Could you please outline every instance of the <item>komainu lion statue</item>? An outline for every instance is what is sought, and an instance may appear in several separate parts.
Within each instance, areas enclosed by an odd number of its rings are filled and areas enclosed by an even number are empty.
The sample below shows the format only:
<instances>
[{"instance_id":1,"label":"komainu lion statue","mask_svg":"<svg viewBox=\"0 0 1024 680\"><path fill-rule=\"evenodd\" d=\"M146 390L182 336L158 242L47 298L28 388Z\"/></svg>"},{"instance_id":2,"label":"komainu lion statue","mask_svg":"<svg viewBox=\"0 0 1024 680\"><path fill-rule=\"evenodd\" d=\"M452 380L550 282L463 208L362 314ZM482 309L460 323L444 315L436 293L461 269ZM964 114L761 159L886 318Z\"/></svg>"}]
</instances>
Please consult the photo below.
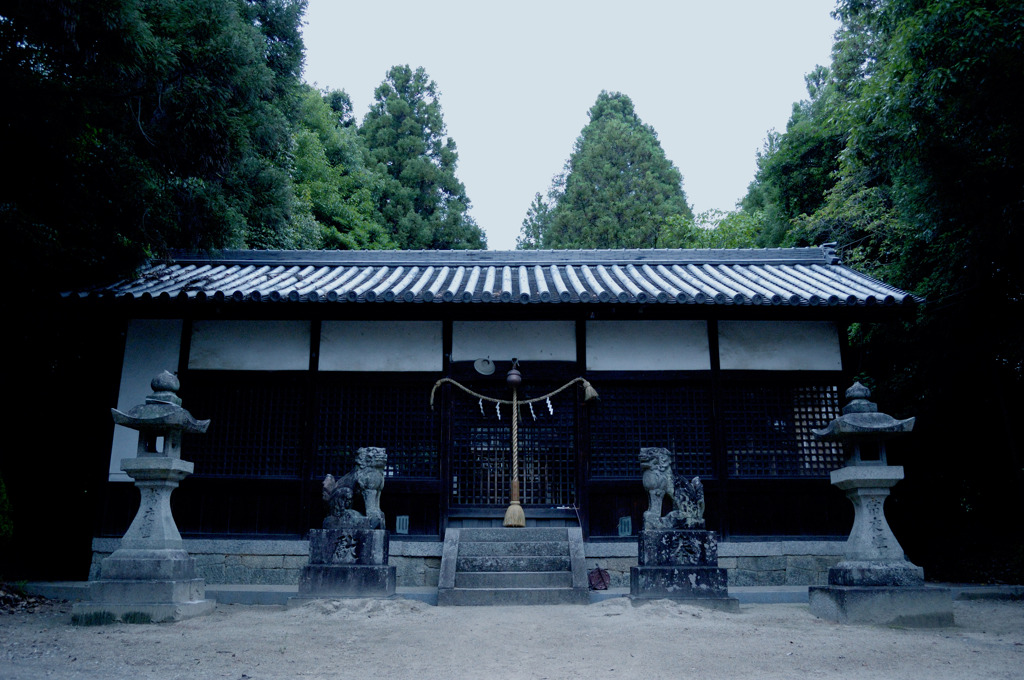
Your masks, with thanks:
<instances>
[{"instance_id":1,"label":"komainu lion statue","mask_svg":"<svg viewBox=\"0 0 1024 680\"><path fill-rule=\"evenodd\" d=\"M643 484L648 493L649 501L649 509L643 514L645 530L672 529L705 529L704 513L705 507L703 486L698 476L678 486L675 485L672 469L672 453L664 448L651 447L640 449L639 458L640 465L643 470ZM665 495L671 499L673 508L667 515L661 516L662 504Z\"/></svg>"},{"instance_id":2,"label":"komainu lion statue","mask_svg":"<svg viewBox=\"0 0 1024 680\"><path fill-rule=\"evenodd\" d=\"M324 521L323 529L363 529L372 530L385 528L385 518L380 508L380 497L384 484L384 470L387 460L386 449L377 447L358 448L355 468L338 480L328 473L323 482L323 498L328 504L331 513ZM357 492L361 494L365 510L365 515L352 508L353 501Z\"/></svg>"}]
</instances>

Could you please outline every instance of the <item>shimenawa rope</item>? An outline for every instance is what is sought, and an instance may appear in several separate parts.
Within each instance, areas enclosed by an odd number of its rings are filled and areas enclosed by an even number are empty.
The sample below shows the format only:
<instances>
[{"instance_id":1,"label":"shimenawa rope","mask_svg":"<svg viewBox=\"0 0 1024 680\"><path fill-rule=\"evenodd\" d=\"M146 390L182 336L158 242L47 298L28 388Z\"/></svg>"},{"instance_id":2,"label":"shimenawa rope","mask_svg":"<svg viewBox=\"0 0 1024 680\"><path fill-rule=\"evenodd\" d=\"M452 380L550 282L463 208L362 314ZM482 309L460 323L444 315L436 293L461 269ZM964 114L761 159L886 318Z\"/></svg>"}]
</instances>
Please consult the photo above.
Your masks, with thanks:
<instances>
[{"instance_id":1,"label":"shimenawa rope","mask_svg":"<svg viewBox=\"0 0 1024 680\"><path fill-rule=\"evenodd\" d=\"M549 399L579 382L585 388L585 401L597 397L596 391L586 379L578 377L549 393L526 401L519 401L517 389L513 387L513 400L507 400L490 397L474 391L450 378L443 378L436 381L432 388L430 396L430 406L433 411L435 393L438 387L447 382L480 400L482 413L482 400L497 404L499 420L500 418L500 404L512 405L512 475L510 505L506 512L503 525L507 527L525 527L525 514L521 505L519 495L518 450L518 431L519 405L523 403L530 404L541 401L547 401L549 412L554 413Z\"/></svg>"}]
</instances>

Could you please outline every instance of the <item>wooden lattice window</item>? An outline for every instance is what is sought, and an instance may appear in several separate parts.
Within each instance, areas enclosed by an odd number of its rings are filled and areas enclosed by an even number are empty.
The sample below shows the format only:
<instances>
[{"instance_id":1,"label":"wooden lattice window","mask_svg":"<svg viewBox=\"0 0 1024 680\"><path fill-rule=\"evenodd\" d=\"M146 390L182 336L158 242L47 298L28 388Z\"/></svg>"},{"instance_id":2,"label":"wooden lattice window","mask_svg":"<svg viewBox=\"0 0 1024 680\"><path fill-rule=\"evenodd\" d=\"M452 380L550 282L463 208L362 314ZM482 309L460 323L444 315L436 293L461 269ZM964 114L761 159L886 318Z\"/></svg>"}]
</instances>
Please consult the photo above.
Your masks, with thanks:
<instances>
[{"instance_id":1,"label":"wooden lattice window","mask_svg":"<svg viewBox=\"0 0 1024 680\"><path fill-rule=\"evenodd\" d=\"M711 424L709 391L704 384L688 384L682 385L652 382L599 381L600 401L589 408L590 450L590 477L597 479L639 479L642 472L637 459L640 447L665 447L674 453L674 472L680 475L710 477L712 473Z\"/></svg>"},{"instance_id":2,"label":"wooden lattice window","mask_svg":"<svg viewBox=\"0 0 1024 680\"><path fill-rule=\"evenodd\" d=\"M727 461L730 476L752 478L777 477L823 477L843 464L841 448L834 443L820 441L811 433L811 429L820 428L839 415L839 391L836 385L756 383L745 382L741 384L728 384L723 388L721 409Z\"/></svg>"},{"instance_id":3,"label":"wooden lattice window","mask_svg":"<svg viewBox=\"0 0 1024 680\"><path fill-rule=\"evenodd\" d=\"M433 381L429 378L409 381L385 382L377 375L364 378L321 376L316 414L316 452L311 474L314 479L320 479L327 474L346 474L353 466L356 453L359 447L376 446L386 448L388 460L385 472L388 477L416 479L435 479L439 478L438 431L439 415L430 409L430 391Z\"/></svg>"},{"instance_id":4,"label":"wooden lattice window","mask_svg":"<svg viewBox=\"0 0 1024 680\"><path fill-rule=\"evenodd\" d=\"M195 417L212 420L208 430L204 435L187 435L183 442L183 457L195 464L194 476L201 477L262 478L267 479L300 479L302 464L304 392L302 375L290 373L268 373L193 371L188 376L184 405Z\"/></svg>"},{"instance_id":5,"label":"wooden lattice window","mask_svg":"<svg viewBox=\"0 0 1024 680\"><path fill-rule=\"evenodd\" d=\"M503 506L508 504L511 475L511 408L503 405L501 421L497 416L494 404L484 403L482 411L478 400L451 390L451 504L458 506ZM576 449L576 388L570 388L551 399L552 414L544 403L534 404L533 411L521 405L519 435L520 499L524 506L560 506L575 503ZM532 382L528 396L544 393L555 386Z\"/></svg>"}]
</instances>

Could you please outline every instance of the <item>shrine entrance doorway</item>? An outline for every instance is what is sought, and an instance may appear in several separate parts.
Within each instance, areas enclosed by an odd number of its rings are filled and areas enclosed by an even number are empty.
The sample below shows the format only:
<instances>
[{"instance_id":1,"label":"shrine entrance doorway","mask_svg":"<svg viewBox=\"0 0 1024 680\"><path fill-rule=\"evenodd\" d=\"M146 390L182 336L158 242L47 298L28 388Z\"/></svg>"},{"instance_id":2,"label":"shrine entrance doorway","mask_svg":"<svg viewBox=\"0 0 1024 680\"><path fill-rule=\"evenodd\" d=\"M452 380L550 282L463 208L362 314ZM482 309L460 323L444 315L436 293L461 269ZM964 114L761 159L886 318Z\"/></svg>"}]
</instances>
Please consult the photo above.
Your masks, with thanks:
<instances>
[{"instance_id":1,"label":"shrine entrance doorway","mask_svg":"<svg viewBox=\"0 0 1024 680\"><path fill-rule=\"evenodd\" d=\"M450 403L450 427L449 504L452 509L493 508L503 511L508 506L511 481L511 406L482 402L458 390L452 390ZM577 505L578 465L578 421L577 390L574 386L550 398L549 403L520 404L518 436L518 450L520 473L520 499L524 508L565 508ZM532 382L528 391L542 395L560 385Z\"/></svg>"}]
</instances>

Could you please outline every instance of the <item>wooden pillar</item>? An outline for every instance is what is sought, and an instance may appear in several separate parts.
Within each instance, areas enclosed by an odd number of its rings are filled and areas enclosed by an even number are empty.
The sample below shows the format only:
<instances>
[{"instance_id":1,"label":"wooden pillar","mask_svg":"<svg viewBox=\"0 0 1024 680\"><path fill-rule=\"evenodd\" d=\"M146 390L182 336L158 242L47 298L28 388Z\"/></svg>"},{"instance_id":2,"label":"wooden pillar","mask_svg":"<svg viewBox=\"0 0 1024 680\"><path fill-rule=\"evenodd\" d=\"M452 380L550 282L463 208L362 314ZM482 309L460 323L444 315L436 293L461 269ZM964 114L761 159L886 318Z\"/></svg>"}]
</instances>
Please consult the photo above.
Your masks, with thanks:
<instances>
[{"instance_id":1,"label":"wooden pillar","mask_svg":"<svg viewBox=\"0 0 1024 680\"><path fill-rule=\"evenodd\" d=\"M708 528L718 531L720 538L725 539L729 534L729 477L727 451L725 444L724 416L721 412L723 389L721 382L718 323L718 319L708 319L707 324L711 376L712 464L715 475L718 480L720 509L718 526Z\"/></svg>"},{"instance_id":2,"label":"wooden pillar","mask_svg":"<svg viewBox=\"0 0 1024 680\"><path fill-rule=\"evenodd\" d=\"M589 538L589 489L590 445L589 410L579 398L580 388L574 389L577 396L576 403L576 503L581 530L584 538ZM586 319L577 319L575 323L576 347L576 374L586 377L587 366L586 347Z\"/></svg>"}]
</instances>

